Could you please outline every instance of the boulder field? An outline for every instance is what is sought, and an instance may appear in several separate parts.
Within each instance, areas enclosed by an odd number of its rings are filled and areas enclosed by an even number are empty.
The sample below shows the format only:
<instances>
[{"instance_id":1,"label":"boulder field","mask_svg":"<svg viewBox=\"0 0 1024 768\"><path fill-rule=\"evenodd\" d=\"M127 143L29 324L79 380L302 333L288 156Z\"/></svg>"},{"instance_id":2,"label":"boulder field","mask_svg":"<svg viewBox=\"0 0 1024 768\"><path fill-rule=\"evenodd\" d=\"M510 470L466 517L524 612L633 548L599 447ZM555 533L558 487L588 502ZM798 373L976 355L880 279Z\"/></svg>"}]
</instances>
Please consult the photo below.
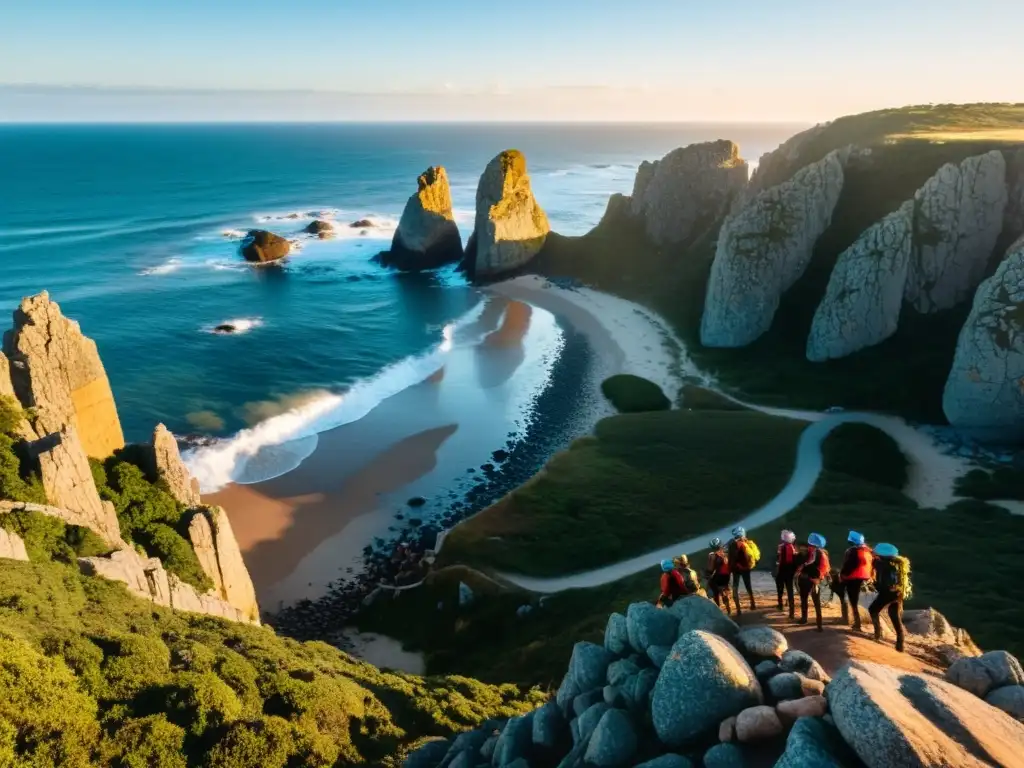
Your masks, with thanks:
<instances>
[{"instance_id":1,"label":"boulder field","mask_svg":"<svg viewBox=\"0 0 1024 768\"><path fill-rule=\"evenodd\" d=\"M786 637L769 626L738 627L708 599L693 595L664 610L641 602L609 617L603 645L581 641L573 649L565 676L554 698L536 711L507 721L496 721L451 740L434 740L406 759L407 768L556 765L566 768L593 766L600 768L678 768L702 766L774 766L781 768L844 766L938 768L1014 765L1024 745L1020 708L1023 674L1017 659L1002 651L960 659L947 670L945 679L865 661L851 661L830 677L809 654L789 648Z\"/></svg>"}]
</instances>

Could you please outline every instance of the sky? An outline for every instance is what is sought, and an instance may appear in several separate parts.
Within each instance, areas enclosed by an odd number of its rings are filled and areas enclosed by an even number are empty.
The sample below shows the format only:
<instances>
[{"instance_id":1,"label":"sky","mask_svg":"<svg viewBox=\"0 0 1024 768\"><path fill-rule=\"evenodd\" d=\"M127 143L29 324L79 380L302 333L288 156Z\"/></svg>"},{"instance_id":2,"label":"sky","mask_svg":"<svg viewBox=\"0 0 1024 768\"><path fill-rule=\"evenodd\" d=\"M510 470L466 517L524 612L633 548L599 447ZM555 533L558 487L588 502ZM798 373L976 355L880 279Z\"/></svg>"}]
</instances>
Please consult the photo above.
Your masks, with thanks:
<instances>
[{"instance_id":1,"label":"sky","mask_svg":"<svg viewBox=\"0 0 1024 768\"><path fill-rule=\"evenodd\" d=\"M855 112L907 104L982 101L1024 101L1024 55L1019 42L1024 23L1022 0L514 0L292 0L286 3L263 0L36 0L0 3L0 121L400 120L817 121Z\"/></svg>"}]
</instances>

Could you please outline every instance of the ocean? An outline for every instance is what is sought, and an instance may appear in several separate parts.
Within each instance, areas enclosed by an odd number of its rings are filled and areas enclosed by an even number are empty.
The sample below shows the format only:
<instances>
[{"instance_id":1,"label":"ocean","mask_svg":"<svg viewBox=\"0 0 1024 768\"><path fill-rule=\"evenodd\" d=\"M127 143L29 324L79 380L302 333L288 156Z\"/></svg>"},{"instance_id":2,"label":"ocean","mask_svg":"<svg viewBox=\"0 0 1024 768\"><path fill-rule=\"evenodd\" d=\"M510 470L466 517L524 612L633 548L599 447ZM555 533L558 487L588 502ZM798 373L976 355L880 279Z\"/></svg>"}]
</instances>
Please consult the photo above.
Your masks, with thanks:
<instances>
[{"instance_id":1,"label":"ocean","mask_svg":"<svg viewBox=\"0 0 1024 768\"><path fill-rule=\"evenodd\" d=\"M178 435L208 435L218 440L188 457L206 492L235 482L255 482L280 475L312 452L318 432L362 418L386 398L430 376L451 346L470 342L482 308L480 295L453 269L404 276L375 266L370 257L387 247L418 174L434 163L448 168L456 214L464 239L471 233L476 182L488 160L504 148L517 147L526 153L535 193L557 232L581 235L598 222L611 192L630 192L638 163L689 143L726 137L737 141L752 162L801 128L787 125L629 125L257 124L249 125L0 125L0 311L11 312L22 297L45 289L100 347L128 441L145 441L158 421ZM238 254L240 234L256 226L295 238L318 212L329 213L340 226L335 240L305 239L283 269L248 267ZM558 325L539 315L531 328L532 366L514 386L541 390L560 343ZM212 332L218 324L233 323L240 331L229 336ZM346 226L364 218L374 224L367 229Z\"/></svg>"}]
</instances>

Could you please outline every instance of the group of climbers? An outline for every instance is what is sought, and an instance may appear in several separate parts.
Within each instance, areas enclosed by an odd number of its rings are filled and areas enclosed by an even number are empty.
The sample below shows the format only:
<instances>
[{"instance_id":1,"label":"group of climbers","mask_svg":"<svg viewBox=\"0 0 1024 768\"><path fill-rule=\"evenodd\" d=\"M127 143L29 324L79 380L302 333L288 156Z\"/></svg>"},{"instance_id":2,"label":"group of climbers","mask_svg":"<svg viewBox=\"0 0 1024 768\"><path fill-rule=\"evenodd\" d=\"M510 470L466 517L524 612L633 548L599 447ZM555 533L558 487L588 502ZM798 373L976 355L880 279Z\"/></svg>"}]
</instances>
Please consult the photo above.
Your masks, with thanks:
<instances>
[{"instance_id":1,"label":"group of climbers","mask_svg":"<svg viewBox=\"0 0 1024 768\"><path fill-rule=\"evenodd\" d=\"M851 546L845 551L841 567L837 572L832 569L824 535L811 533L802 552L797 546L795 532L783 529L777 551L775 573L779 611L786 610L782 599L787 596L790 619L795 619L794 582L798 587L801 607L800 625L807 625L809 602L814 604L817 630L822 632L821 587L823 583L831 585L833 593L839 596L842 609L842 620L856 631L861 631L859 601L861 592L873 584L877 595L869 608L876 641L881 639L880 613L887 611L897 636L896 650L904 650L903 602L911 596L910 563L892 544L878 544L872 550L861 533L850 531L848 541ZM745 529L737 525L727 546L718 538L711 539L705 575L711 598L730 615L734 599L738 616L742 612L738 586L742 582L749 597L750 610L757 610L750 574L762 556L755 542L747 538ZM690 566L686 554L671 560L662 560L661 595L658 601L659 607L669 606L679 598L694 594L704 594L698 576Z\"/></svg>"}]
</instances>

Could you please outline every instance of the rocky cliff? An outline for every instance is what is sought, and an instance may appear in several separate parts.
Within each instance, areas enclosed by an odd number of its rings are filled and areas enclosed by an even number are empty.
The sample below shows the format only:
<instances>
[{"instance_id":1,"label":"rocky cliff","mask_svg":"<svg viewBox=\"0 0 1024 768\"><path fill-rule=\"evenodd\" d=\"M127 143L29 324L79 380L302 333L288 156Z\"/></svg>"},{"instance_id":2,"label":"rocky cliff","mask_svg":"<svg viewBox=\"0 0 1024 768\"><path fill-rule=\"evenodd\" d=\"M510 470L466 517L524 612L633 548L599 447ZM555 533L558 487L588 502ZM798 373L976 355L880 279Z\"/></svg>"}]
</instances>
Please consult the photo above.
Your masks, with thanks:
<instances>
[{"instance_id":1,"label":"rocky cliff","mask_svg":"<svg viewBox=\"0 0 1024 768\"><path fill-rule=\"evenodd\" d=\"M442 166L432 166L417 178L417 192L409 198L404 209L389 252L380 254L379 260L382 265L405 270L431 269L458 261L464 256L461 237L453 215L450 187L446 171Z\"/></svg>"},{"instance_id":2,"label":"rocky cliff","mask_svg":"<svg viewBox=\"0 0 1024 768\"><path fill-rule=\"evenodd\" d=\"M788 181L759 193L744 206L727 217L722 225L708 283L700 334L702 344L713 347L742 347L754 341L769 329L783 293L802 275L810 260L816 241L828 226L843 186L843 153L836 150L820 161L803 168Z\"/></svg>"},{"instance_id":3,"label":"rocky cliff","mask_svg":"<svg viewBox=\"0 0 1024 768\"><path fill-rule=\"evenodd\" d=\"M952 368L944 390L943 408L951 424L982 439L1017 442L1024 438L1024 238L1012 246L993 276L981 284L975 296L971 312L961 331Z\"/></svg>"},{"instance_id":4,"label":"rocky cliff","mask_svg":"<svg viewBox=\"0 0 1024 768\"><path fill-rule=\"evenodd\" d=\"M103 459L125 444L109 382L94 342L82 334L78 324L64 317L58 305L45 292L23 300L14 314L14 326L4 337L4 350L10 361L10 372L14 390L25 408L46 407L53 420L73 427L87 455Z\"/></svg>"},{"instance_id":5,"label":"rocky cliff","mask_svg":"<svg viewBox=\"0 0 1024 768\"><path fill-rule=\"evenodd\" d=\"M969 298L982 279L1002 229L1007 202L1006 163L1002 152L993 151L966 159L958 165L946 164L915 194L914 250L906 283L906 300L923 314L950 308Z\"/></svg>"},{"instance_id":6,"label":"rocky cliff","mask_svg":"<svg viewBox=\"0 0 1024 768\"><path fill-rule=\"evenodd\" d=\"M674 150L657 162L643 162L637 174L630 205L633 215L643 219L646 232L652 243L661 246L674 246L690 242L716 224L729 209L732 202L748 183L748 165L739 155L739 147L731 141L721 140L687 146Z\"/></svg>"},{"instance_id":7,"label":"rocky cliff","mask_svg":"<svg viewBox=\"0 0 1024 768\"><path fill-rule=\"evenodd\" d=\"M1008 195L1004 233L1014 240L1024 234L1024 149L1019 149L1008 153L1007 170L1007 185Z\"/></svg>"},{"instance_id":8,"label":"rocky cliff","mask_svg":"<svg viewBox=\"0 0 1024 768\"><path fill-rule=\"evenodd\" d=\"M155 428L149 451L149 473L154 481L162 481L172 496L187 507L193 507L200 504L200 490L198 481L191 477L181 458L176 439L162 423Z\"/></svg>"},{"instance_id":9,"label":"rocky cliff","mask_svg":"<svg viewBox=\"0 0 1024 768\"><path fill-rule=\"evenodd\" d=\"M508 150L495 157L486 168L477 187L475 225L472 248L466 248L467 272L474 278L487 278L517 269L532 259L542 248L550 230L547 216L534 198L528 174L525 156L517 150Z\"/></svg>"},{"instance_id":10,"label":"rocky cliff","mask_svg":"<svg viewBox=\"0 0 1024 768\"><path fill-rule=\"evenodd\" d=\"M808 360L819 361L843 357L887 339L897 331L912 248L914 203L909 201L898 210L864 232L853 245L840 255L832 272L826 293L815 314L807 346Z\"/></svg>"},{"instance_id":11,"label":"rocky cliff","mask_svg":"<svg viewBox=\"0 0 1024 768\"><path fill-rule=\"evenodd\" d=\"M221 507L205 507L196 511L189 525L189 536L201 565L214 584L214 591L221 599L237 609L246 620L259 623L259 609L252 581L245 565L228 517Z\"/></svg>"}]
</instances>

